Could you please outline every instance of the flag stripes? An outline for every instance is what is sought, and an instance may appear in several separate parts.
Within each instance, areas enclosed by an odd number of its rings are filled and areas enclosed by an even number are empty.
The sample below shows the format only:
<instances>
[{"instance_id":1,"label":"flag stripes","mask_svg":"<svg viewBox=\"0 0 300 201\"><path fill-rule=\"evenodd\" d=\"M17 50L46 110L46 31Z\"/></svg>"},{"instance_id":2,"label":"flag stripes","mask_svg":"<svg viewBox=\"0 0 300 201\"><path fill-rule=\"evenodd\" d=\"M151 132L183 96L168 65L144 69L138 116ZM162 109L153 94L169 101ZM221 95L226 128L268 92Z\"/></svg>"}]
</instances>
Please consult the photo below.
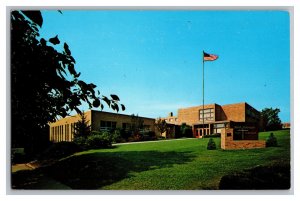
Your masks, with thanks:
<instances>
[{"instance_id":1,"label":"flag stripes","mask_svg":"<svg viewBox=\"0 0 300 201\"><path fill-rule=\"evenodd\" d=\"M203 61L213 61L219 58L218 57L217 55L210 54L203 52Z\"/></svg>"}]
</instances>

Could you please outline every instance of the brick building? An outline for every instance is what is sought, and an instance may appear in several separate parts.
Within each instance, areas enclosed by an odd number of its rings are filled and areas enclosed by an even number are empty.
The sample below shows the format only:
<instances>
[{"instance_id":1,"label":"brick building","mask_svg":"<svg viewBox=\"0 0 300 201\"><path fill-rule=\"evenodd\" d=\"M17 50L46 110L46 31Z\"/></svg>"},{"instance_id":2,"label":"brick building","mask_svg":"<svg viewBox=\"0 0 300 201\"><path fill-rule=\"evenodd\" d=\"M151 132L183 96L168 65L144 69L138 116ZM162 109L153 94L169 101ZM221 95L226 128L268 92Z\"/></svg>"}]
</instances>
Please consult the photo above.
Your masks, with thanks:
<instances>
[{"instance_id":1,"label":"brick building","mask_svg":"<svg viewBox=\"0 0 300 201\"><path fill-rule=\"evenodd\" d=\"M117 128L122 129L128 129L132 123L133 119L132 115L127 115L115 113L105 112L101 111L89 110L84 113L87 121L90 126L92 131L99 131L115 129ZM72 141L74 138L74 127L75 123L81 119L80 115L76 115L67 117L59 120L53 123L50 123L50 141L56 142L65 141ZM156 119L142 117L138 117L143 121L143 131L155 131L154 124Z\"/></svg>"},{"instance_id":2,"label":"brick building","mask_svg":"<svg viewBox=\"0 0 300 201\"><path fill-rule=\"evenodd\" d=\"M178 115L173 117L172 113L167 117L165 119L168 124L175 127L182 125L184 122L188 125L192 126L193 133L194 137L199 138L203 137L203 135L208 135L217 133L221 135L221 128L233 128L235 133L234 140L248 139L249 140L257 140L258 138L257 133L261 122L260 117L260 113L254 108L247 103L243 102L244 103L240 103L224 105L212 104L204 105L204 112L203 110L203 106L198 106L178 109ZM203 117L204 119L204 125L203 122Z\"/></svg>"}]
</instances>

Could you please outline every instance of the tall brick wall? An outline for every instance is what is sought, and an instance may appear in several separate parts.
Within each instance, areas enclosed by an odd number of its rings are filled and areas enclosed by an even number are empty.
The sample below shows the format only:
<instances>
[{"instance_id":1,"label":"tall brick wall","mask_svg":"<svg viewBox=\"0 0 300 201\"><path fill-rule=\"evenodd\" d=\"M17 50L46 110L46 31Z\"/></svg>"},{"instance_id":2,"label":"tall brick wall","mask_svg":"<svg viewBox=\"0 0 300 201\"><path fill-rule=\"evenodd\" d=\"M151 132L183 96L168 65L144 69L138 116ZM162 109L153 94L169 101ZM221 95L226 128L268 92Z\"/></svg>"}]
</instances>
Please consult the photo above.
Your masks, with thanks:
<instances>
[{"instance_id":1,"label":"tall brick wall","mask_svg":"<svg viewBox=\"0 0 300 201\"><path fill-rule=\"evenodd\" d=\"M227 119L228 120L239 122L245 122L246 118L245 115L245 111L246 103L239 103L235 104L223 105L222 108L224 112Z\"/></svg>"},{"instance_id":2,"label":"tall brick wall","mask_svg":"<svg viewBox=\"0 0 300 201\"><path fill-rule=\"evenodd\" d=\"M182 108L178 110L178 124L186 123L186 124L190 125L198 123L202 123L202 121L200 121L199 111L203 109L203 107L201 106L195 106L197 107ZM216 106L216 104L210 104L208 105L204 105L204 109L213 108L217 107ZM210 123L215 121L215 120L213 121L205 121L205 123Z\"/></svg>"}]
</instances>

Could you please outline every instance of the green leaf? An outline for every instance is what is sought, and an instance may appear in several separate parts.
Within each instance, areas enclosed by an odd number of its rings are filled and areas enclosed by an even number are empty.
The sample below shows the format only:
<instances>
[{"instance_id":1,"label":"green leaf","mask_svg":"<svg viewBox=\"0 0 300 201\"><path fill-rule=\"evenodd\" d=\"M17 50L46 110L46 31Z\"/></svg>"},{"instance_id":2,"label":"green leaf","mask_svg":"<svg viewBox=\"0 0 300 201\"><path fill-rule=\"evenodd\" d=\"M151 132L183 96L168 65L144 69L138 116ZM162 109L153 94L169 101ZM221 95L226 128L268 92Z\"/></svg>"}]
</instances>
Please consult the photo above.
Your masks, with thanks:
<instances>
[{"instance_id":1,"label":"green leaf","mask_svg":"<svg viewBox=\"0 0 300 201\"><path fill-rule=\"evenodd\" d=\"M93 101L93 107L99 107L100 105L100 101L101 100L97 99Z\"/></svg>"},{"instance_id":2,"label":"green leaf","mask_svg":"<svg viewBox=\"0 0 300 201\"><path fill-rule=\"evenodd\" d=\"M119 112L119 108L118 104L115 103L111 105L111 107L112 109L117 111L118 112Z\"/></svg>"},{"instance_id":3,"label":"green leaf","mask_svg":"<svg viewBox=\"0 0 300 201\"><path fill-rule=\"evenodd\" d=\"M122 103L121 106L122 111L125 111L126 108L125 107Z\"/></svg>"},{"instance_id":4,"label":"green leaf","mask_svg":"<svg viewBox=\"0 0 300 201\"><path fill-rule=\"evenodd\" d=\"M78 114L81 114L81 109L80 111L77 107L74 108L75 110Z\"/></svg>"},{"instance_id":5,"label":"green leaf","mask_svg":"<svg viewBox=\"0 0 300 201\"><path fill-rule=\"evenodd\" d=\"M64 43L64 49L66 53L66 54L70 56L71 54L71 52L68 45L66 44L68 43Z\"/></svg>"},{"instance_id":6,"label":"green leaf","mask_svg":"<svg viewBox=\"0 0 300 201\"><path fill-rule=\"evenodd\" d=\"M28 17L31 21L35 23L39 26L42 27L43 21L42 15L40 11L22 11L22 13Z\"/></svg>"},{"instance_id":7,"label":"green leaf","mask_svg":"<svg viewBox=\"0 0 300 201\"><path fill-rule=\"evenodd\" d=\"M54 45L56 45L60 43L59 38L58 40L58 35L57 35L54 37L49 39L49 43L50 42Z\"/></svg>"},{"instance_id":8,"label":"green leaf","mask_svg":"<svg viewBox=\"0 0 300 201\"><path fill-rule=\"evenodd\" d=\"M113 100L116 101L120 101L119 97L117 95L113 94L110 95Z\"/></svg>"},{"instance_id":9,"label":"green leaf","mask_svg":"<svg viewBox=\"0 0 300 201\"><path fill-rule=\"evenodd\" d=\"M111 103L110 105L111 101L105 96L103 96L102 100L104 100L107 104L110 108Z\"/></svg>"}]
</instances>

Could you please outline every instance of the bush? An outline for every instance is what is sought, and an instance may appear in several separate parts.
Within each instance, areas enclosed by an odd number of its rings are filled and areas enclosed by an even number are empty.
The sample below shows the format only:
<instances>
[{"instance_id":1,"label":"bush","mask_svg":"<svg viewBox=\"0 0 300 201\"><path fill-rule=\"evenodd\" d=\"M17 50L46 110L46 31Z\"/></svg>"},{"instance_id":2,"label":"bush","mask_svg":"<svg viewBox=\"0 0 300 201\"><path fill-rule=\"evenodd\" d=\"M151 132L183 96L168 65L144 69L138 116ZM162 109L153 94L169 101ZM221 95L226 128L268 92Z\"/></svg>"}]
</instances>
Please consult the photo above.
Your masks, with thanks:
<instances>
[{"instance_id":1,"label":"bush","mask_svg":"<svg viewBox=\"0 0 300 201\"><path fill-rule=\"evenodd\" d=\"M146 133L143 137L143 141L150 141L158 139L157 138L157 137L154 131L150 131L146 132Z\"/></svg>"},{"instance_id":2,"label":"bush","mask_svg":"<svg viewBox=\"0 0 300 201\"><path fill-rule=\"evenodd\" d=\"M124 129L121 129L120 132L121 137L123 140L124 138L126 142L130 136L131 138L131 132L128 131Z\"/></svg>"},{"instance_id":3,"label":"bush","mask_svg":"<svg viewBox=\"0 0 300 201\"><path fill-rule=\"evenodd\" d=\"M266 147L273 147L278 146L277 142L277 138L275 137L273 133L270 133L270 136L267 138L266 143Z\"/></svg>"},{"instance_id":4,"label":"bush","mask_svg":"<svg viewBox=\"0 0 300 201\"><path fill-rule=\"evenodd\" d=\"M207 146L207 150L215 150L216 149L216 145L213 139L211 138L210 138L208 143Z\"/></svg>"},{"instance_id":5,"label":"bush","mask_svg":"<svg viewBox=\"0 0 300 201\"><path fill-rule=\"evenodd\" d=\"M183 122L180 128L181 137L193 137L193 133L192 128L191 126L187 125L184 123Z\"/></svg>"},{"instance_id":6,"label":"bush","mask_svg":"<svg viewBox=\"0 0 300 201\"><path fill-rule=\"evenodd\" d=\"M221 137L221 134L220 133L217 133L209 135L204 135L203 138L217 138Z\"/></svg>"},{"instance_id":7,"label":"bush","mask_svg":"<svg viewBox=\"0 0 300 201\"><path fill-rule=\"evenodd\" d=\"M38 159L42 160L47 159L45 160L52 159L56 159L65 157L73 154L77 152L82 151L82 149L80 146L73 142L57 142L59 143L55 143L52 145L41 154L38 158Z\"/></svg>"},{"instance_id":8,"label":"bush","mask_svg":"<svg viewBox=\"0 0 300 201\"><path fill-rule=\"evenodd\" d=\"M91 135L87 138L87 142L88 148L92 149L103 148L107 148L112 146L112 138L110 133L106 131L102 132L94 131L93 130L92 135Z\"/></svg>"},{"instance_id":9,"label":"bush","mask_svg":"<svg viewBox=\"0 0 300 201\"><path fill-rule=\"evenodd\" d=\"M219 189L222 190L251 190L255 189L259 190L266 189L289 189L291 184L290 183L290 166L287 162L281 161L282 162L267 165L265 166L258 166L254 168L244 170L227 175L223 176L220 181L219 185Z\"/></svg>"},{"instance_id":10,"label":"bush","mask_svg":"<svg viewBox=\"0 0 300 201\"><path fill-rule=\"evenodd\" d=\"M77 137L75 137L73 141L73 142L83 149L84 150L86 150L88 148L87 139L85 137L79 136Z\"/></svg>"},{"instance_id":11,"label":"bush","mask_svg":"<svg viewBox=\"0 0 300 201\"><path fill-rule=\"evenodd\" d=\"M111 132L112 143L117 143L126 141L121 137L121 131L118 129L115 130Z\"/></svg>"},{"instance_id":12,"label":"bush","mask_svg":"<svg viewBox=\"0 0 300 201\"><path fill-rule=\"evenodd\" d=\"M11 158L12 164L23 163L26 161L26 156L24 150L24 148L12 148L11 153Z\"/></svg>"}]
</instances>

